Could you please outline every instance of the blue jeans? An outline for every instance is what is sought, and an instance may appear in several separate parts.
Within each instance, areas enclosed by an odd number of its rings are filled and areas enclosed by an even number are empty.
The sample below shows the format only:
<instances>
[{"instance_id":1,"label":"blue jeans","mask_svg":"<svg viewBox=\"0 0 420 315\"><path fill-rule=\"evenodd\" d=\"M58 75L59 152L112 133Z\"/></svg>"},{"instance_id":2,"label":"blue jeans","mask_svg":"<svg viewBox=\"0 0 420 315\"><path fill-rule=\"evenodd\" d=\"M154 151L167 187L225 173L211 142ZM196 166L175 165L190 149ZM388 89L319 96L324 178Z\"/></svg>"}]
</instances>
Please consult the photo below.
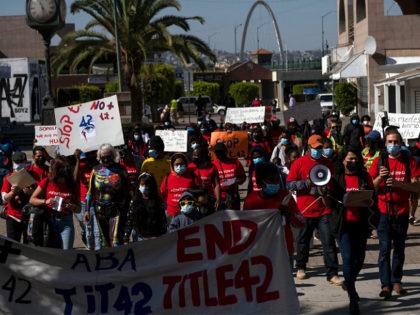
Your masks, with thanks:
<instances>
[{"instance_id":1,"label":"blue jeans","mask_svg":"<svg viewBox=\"0 0 420 315\"><path fill-rule=\"evenodd\" d=\"M81 212L76 214L76 218L77 218L80 226L81 236L83 242L89 249L93 249L97 250L101 249L101 242L100 233L97 221L94 210L94 206L90 207L90 221L85 223L84 219L84 215L86 211L86 203L81 201Z\"/></svg>"},{"instance_id":2,"label":"blue jeans","mask_svg":"<svg viewBox=\"0 0 420 315\"><path fill-rule=\"evenodd\" d=\"M401 283L403 275L403 268L405 257L405 242L407 234L409 213L397 216L396 223L393 228L388 215L381 213L378 227L379 251L379 256L378 261L381 287L389 287L391 290L394 283ZM391 263L391 249L393 249L392 262L392 266Z\"/></svg>"},{"instance_id":3,"label":"blue jeans","mask_svg":"<svg viewBox=\"0 0 420 315\"><path fill-rule=\"evenodd\" d=\"M315 228L318 230L323 249L324 264L327 269L327 280L338 274L338 264L337 251L334 239L330 232L329 221L329 215L324 215L324 216L312 218L306 218L305 226L301 229L297 237L296 264L296 268L306 270L306 265L309 259L310 241L313 235Z\"/></svg>"},{"instance_id":4,"label":"blue jeans","mask_svg":"<svg viewBox=\"0 0 420 315\"><path fill-rule=\"evenodd\" d=\"M61 248L65 250L73 249L74 239L75 235L74 231L73 216L74 215L70 214L62 217L52 217L52 224L55 231L60 235L61 239Z\"/></svg>"},{"instance_id":5,"label":"blue jeans","mask_svg":"<svg viewBox=\"0 0 420 315\"><path fill-rule=\"evenodd\" d=\"M338 242L343 262L342 266L343 270L343 274L345 281L348 293L351 298L356 296L355 282L359 273L362 268L365 258L367 238L368 233L361 230L361 226L357 224L348 224L344 223L340 234L338 238Z\"/></svg>"}]
</instances>

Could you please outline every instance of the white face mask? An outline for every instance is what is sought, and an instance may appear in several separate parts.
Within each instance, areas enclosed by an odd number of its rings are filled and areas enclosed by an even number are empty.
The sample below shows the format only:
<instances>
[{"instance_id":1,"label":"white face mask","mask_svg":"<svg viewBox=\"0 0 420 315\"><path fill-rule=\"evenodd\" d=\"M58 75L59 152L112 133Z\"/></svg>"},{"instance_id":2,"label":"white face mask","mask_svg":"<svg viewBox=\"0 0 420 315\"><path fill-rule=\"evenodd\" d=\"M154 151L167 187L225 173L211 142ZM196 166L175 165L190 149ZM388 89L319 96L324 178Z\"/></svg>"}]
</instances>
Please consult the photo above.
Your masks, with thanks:
<instances>
[{"instance_id":1,"label":"white face mask","mask_svg":"<svg viewBox=\"0 0 420 315\"><path fill-rule=\"evenodd\" d=\"M363 121L363 125L369 125L369 121Z\"/></svg>"},{"instance_id":2,"label":"white face mask","mask_svg":"<svg viewBox=\"0 0 420 315\"><path fill-rule=\"evenodd\" d=\"M14 163L13 161L13 170L18 171L26 167L27 163L26 162L22 163Z\"/></svg>"},{"instance_id":3,"label":"white face mask","mask_svg":"<svg viewBox=\"0 0 420 315\"><path fill-rule=\"evenodd\" d=\"M196 205L185 205L181 207L181 211L182 213L186 213L187 214L192 212L193 210L194 212L195 206Z\"/></svg>"}]
</instances>

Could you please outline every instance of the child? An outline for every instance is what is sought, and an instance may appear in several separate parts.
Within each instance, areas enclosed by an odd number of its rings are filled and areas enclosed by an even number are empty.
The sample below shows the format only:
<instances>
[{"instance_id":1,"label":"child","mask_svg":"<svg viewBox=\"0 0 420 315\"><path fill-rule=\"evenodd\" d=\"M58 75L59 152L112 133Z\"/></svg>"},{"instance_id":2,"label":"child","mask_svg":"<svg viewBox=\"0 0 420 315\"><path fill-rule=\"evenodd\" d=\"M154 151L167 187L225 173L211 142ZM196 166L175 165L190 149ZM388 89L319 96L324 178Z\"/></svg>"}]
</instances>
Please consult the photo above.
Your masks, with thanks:
<instances>
[{"instance_id":1,"label":"child","mask_svg":"<svg viewBox=\"0 0 420 315\"><path fill-rule=\"evenodd\" d=\"M190 192L186 191L181 195L181 198L179 200L178 205L180 209L180 212L176 213L171 222L169 226L169 232L174 232L180 229L192 224L203 217L202 213L199 210L197 204L197 200Z\"/></svg>"}]
</instances>

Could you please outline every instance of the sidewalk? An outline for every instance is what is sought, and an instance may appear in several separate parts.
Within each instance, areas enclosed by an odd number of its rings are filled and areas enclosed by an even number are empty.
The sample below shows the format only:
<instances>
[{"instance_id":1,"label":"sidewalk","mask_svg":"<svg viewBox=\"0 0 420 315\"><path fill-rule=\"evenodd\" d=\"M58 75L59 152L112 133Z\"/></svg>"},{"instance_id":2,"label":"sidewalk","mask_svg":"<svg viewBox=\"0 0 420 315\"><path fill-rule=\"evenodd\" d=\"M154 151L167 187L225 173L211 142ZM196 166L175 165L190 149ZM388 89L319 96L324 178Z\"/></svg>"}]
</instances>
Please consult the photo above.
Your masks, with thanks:
<instances>
[{"instance_id":1,"label":"sidewalk","mask_svg":"<svg viewBox=\"0 0 420 315\"><path fill-rule=\"evenodd\" d=\"M368 239L368 250L366 254L365 264L356 283L357 290L361 299L359 305L361 314L389 314L408 315L420 314L418 303L420 300L420 225L414 226L410 225L408 233L408 239L406 243L406 254L403 283L408 292L407 294L402 296L394 295L390 300L386 301L379 297L380 286L377 262L378 254L378 239ZM348 314L348 300L347 293L339 287L330 284L326 282L325 271L322 254L322 249L319 241L314 241L314 246L311 251L307 271L310 277L304 280L299 280L295 279L301 310L301 314L317 314L327 315ZM343 276L340 270L340 276ZM339 254L340 264L341 258Z\"/></svg>"}]
</instances>

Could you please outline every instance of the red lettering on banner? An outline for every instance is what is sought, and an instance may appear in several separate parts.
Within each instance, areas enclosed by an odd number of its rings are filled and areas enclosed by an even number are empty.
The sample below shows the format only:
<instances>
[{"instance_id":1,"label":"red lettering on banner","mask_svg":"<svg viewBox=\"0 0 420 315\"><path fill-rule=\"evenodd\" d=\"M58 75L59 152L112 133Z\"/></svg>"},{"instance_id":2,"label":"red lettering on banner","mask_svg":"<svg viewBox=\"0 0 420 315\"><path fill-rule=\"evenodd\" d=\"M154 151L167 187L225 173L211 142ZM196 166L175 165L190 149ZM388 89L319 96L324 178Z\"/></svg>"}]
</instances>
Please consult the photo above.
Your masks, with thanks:
<instances>
[{"instance_id":1,"label":"red lettering on banner","mask_svg":"<svg viewBox=\"0 0 420 315\"><path fill-rule=\"evenodd\" d=\"M206 237L206 244L207 248L208 258L212 260L216 258L216 245L220 250L223 255L232 247L232 238L231 227L230 229L231 223L228 221L223 221L223 236L217 229L216 225L209 224L204 226L205 233Z\"/></svg>"},{"instance_id":2,"label":"red lettering on banner","mask_svg":"<svg viewBox=\"0 0 420 315\"><path fill-rule=\"evenodd\" d=\"M254 265L262 264L265 268L265 275L264 280L261 286L257 287L256 291L257 297L257 302L260 303L272 300L279 299L280 295L278 290L269 292L267 292L269 285L270 285L273 273L273 269L271 261L268 257L264 256L256 256L251 258L251 264Z\"/></svg>"},{"instance_id":3,"label":"red lettering on banner","mask_svg":"<svg viewBox=\"0 0 420 315\"><path fill-rule=\"evenodd\" d=\"M258 230L258 226L255 222L243 220L234 220L231 221L233 233L234 243L237 246L233 246L229 251L229 254L236 254L241 252L247 248L255 239ZM242 228L249 230L249 234L247 239L245 239L243 243L239 243L241 242L243 237L242 232Z\"/></svg>"},{"instance_id":4,"label":"red lettering on banner","mask_svg":"<svg viewBox=\"0 0 420 315\"><path fill-rule=\"evenodd\" d=\"M193 227L187 227L178 231L177 252L177 258L178 262L182 262L202 260L203 256L202 253L193 253L187 254L186 249L190 247L200 247L201 243L199 237L188 239L187 237L190 235L195 234L199 232L199 226L195 226Z\"/></svg>"},{"instance_id":5,"label":"red lettering on banner","mask_svg":"<svg viewBox=\"0 0 420 315\"><path fill-rule=\"evenodd\" d=\"M210 294L209 282L207 272L203 272L203 277L204 295L204 301L206 306L217 306L218 304L217 298L215 297L211 297Z\"/></svg>"},{"instance_id":6,"label":"red lettering on banner","mask_svg":"<svg viewBox=\"0 0 420 315\"><path fill-rule=\"evenodd\" d=\"M165 290L164 299L164 307L165 309L169 309L172 308L172 291L177 283L180 281L181 281L182 277L180 276L164 276L162 280L164 285L168 285L166 292Z\"/></svg>"},{"instance_id":7,"label":"red lettering on banner","mask_svg":"<svg viewBox=\"0 0 420 315\"><path fill-rule=\"evenodd\" d=\"M65 144L67 148L69 148L70 142L70 137L71 135L73 122L71 120L70 116L66 115L63 115L60 119L60 123L63 124L64 122L64 126L62 128L58 128L60 133L60 140L59 140L61 144Z\"/></svg>"},{"instance_id":8,"label":"red lettering on banner","mask_svg":"<svg viewBox=\"0 0 420 315\"><path fill-rule=\"evenodd\" d=\"M237 303L237 298L234 294L227 295L226 292L227 289L234 286L234 279L232 278L226 278L226 273L234 271L233 270L233 266L234 265L231 264L227 265L221 266L216 269L216 274L218 294L218 299L219 305L228 305Z\"/></svg>"},{"instance_id":9,"label":"red lettering on banner","mask_svg":"<svg viewBox=\"0 0 420 315\"><path fill-rule=\"evenodd\" d=\"M73 106L69 106L68 109L73 113L78 113L80 109L81 105L80 103L79 105Z\"/></svg>"},{"instance_id":10,"label":"red lettering on banner","mask_svg":"<svg viewBox=\"0 0 420 315\"><path fill-rule=\"evenodd\" d=\"M252 277L250 273L249 263L246 259L245 261L242 261L241 265L235 275L235 288L243 288L244 290L245 296L247 301L250 302L253 300L253 294L252 287L260 282L260 277L256 276Z\"/></svg>"},{"instance_id":11,"label":"red lettering on banner","mask_svg":"<svg viewBox=\"0 0 420 315\"><path fill-rule=\"evenodd\" d=\"M96 110L97 108L97 103L98 102L94 101L91 106L90 109L91 110Z\"/></svg>"}]
</instances>

